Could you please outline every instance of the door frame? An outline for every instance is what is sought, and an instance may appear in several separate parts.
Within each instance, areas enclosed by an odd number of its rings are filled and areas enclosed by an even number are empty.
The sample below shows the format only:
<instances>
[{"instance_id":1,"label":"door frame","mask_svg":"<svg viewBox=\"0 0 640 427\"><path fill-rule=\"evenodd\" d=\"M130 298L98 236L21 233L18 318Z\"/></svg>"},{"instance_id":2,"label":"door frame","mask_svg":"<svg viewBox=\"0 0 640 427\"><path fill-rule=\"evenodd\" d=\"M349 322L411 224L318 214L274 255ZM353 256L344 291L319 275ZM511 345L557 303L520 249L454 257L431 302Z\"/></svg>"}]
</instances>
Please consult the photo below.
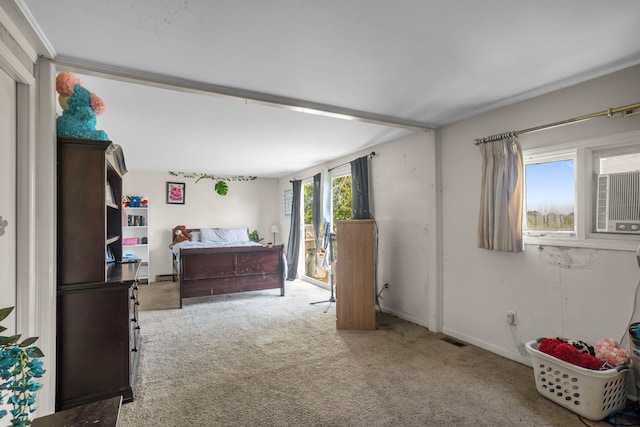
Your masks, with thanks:
<instances>
[{"instance_id":1,"label":"door frame","mask_svg":"<svg viewBox=\"0 0 640 427\"><path fill-rule=\"evenodd\" d=\"M49 61L39 57L31 38L33 29L20 20L12 9L12 5L0 6L0 26L7 30L11 37L0 37L0 68L16 82L16 253L16 330L24 336L39 336L38 345L45 355L43 361L46 373L42 380L43 388L38 392L36 417L55 412L56 343L55 235L56 231L55 200L55 101L54 69Z\"/></svg>"}]
</instances>

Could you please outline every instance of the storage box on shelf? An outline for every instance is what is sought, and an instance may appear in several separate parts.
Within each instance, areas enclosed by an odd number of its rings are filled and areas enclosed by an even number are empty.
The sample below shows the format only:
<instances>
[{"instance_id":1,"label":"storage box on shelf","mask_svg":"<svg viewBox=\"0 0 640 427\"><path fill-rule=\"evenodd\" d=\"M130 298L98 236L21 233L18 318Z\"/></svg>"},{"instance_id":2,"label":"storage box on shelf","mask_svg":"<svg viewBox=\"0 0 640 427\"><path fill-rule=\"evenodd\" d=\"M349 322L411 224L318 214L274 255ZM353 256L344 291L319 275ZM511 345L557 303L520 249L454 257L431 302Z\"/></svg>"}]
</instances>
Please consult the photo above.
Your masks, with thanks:
<instances>
[{"instance_id":1,"label":"storage box on shelf","mask_svg":"<svg viewBox=\"0 0 640 427\"><path fill-rule=\"evenodd\" d=\"M141 205L135 204L138 206L123 206L122 227L123 241L123 259L139 259L141 262L140 272L138 277L140 281L149 283L150 273L148 236L149 234L149 210L148 203ZM125 196L122 200L127 200L140 199L140 197L134 196Z\"/></svg>"},{"instance_id":2,"label":"storage box on shelf","mask_svg":"<svg viewBox=\"0 0 640 427\"><path fill-rule=\"evenodd\" d=\"M601 420L611 413L623 408L626 404L627 380L630 367L626 365L611 369L597 371L580 367L551 356L538 350L538 341L534 340L526 343L526 349L531 355L536 387L539 393L545 397L585 418L595 421Z\"/></svg>"}]
</instances>

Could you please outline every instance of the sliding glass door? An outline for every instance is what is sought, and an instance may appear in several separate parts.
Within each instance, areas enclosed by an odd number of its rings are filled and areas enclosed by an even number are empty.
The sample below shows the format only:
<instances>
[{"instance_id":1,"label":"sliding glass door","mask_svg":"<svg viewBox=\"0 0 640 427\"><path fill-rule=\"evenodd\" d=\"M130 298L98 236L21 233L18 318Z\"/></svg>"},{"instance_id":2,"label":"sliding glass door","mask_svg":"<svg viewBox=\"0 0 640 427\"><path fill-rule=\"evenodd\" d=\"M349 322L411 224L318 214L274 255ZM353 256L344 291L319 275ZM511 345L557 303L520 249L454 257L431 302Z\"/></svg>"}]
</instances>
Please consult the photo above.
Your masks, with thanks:
<instances>
[{"instance_id":1,"label":"sliding glass door","mask_svg":"<svg viewBox=\"0 0 640 427\"><path fill-rule=\"evenodd\" d=\"M321 203L314 203L314 186L313 179L303 181L303 192L304 210L303 214L304 230L302 238L303 240L302 244L304 248L304 278L313 283L318 282L324 284L329 284L329 275L327 269L323 268L323 263L325 252L322 246L320 239L316 239L316 235L313 224L314 212L314 207L319 206ZM320 228L319 232L321 237L322 230ZM317 255L315 249L318 244Z\"/></svg>"},{"instance_id":2,"label":"sliding glass door","mask_svg":"<svg viewBox=\"0 0 640 427\"><path fill-rule=\"evenodd\" d=\"M350 165L346 164L327 172L330 176L321 190L317 188L315 192L313 178L302 181L303 203L303 218L304 230L301 243L304 249L304 279L310 282L321 286L330 284L332 280L332 269L331 260L324 258L330 256L328 250L331 239L335 239L335 221L342 220L349 220L352 215L351 200L352 196L351 185L351 172ZM323 216L321 212L314 212L314 209L320 210L324 206L329 206L329 201L325 204L320 201L314 200L314 197L322 197L323 193L330 201L330 215L325 212L324 217L331 229L325 231L322 220ZM314 217L319 226L314 227ZM333 260L337 259L334 253ZM317 233L320 238L315 238Z\"/></svg>"}]
</instances>

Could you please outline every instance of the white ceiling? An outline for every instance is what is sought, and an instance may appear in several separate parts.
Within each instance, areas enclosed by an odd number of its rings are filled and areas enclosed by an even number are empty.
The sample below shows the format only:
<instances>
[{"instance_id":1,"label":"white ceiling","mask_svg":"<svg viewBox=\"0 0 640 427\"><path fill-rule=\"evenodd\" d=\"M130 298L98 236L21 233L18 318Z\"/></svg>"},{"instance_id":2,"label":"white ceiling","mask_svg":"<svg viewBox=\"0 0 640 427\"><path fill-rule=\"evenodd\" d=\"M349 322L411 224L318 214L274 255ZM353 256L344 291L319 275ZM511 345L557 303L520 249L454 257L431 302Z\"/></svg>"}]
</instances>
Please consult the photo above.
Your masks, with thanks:
<instances>
[{"instance_id":1,"label":"white ceiling","mask_svg":"<svg viewBox=\"0 0 640 427\"><path fill-rule=\"evenodd\" d=\"M104 99L108 110L98 118L98 129L104 129L112 140L124 147L128 169L280 177L407 134L414 130L356 120L342 120L251 101L261 99L328 110L431 127L436 127L616 70L640 63L640 1L634 0L454 0L216 0L15 0L46 38L61 69L71 69L82 78L86 87ZM210 92L226 92L236 90L240 97L212 96ZM154 81L153 85L139 84L140 77Z\"/></svg>"}]
</instances>

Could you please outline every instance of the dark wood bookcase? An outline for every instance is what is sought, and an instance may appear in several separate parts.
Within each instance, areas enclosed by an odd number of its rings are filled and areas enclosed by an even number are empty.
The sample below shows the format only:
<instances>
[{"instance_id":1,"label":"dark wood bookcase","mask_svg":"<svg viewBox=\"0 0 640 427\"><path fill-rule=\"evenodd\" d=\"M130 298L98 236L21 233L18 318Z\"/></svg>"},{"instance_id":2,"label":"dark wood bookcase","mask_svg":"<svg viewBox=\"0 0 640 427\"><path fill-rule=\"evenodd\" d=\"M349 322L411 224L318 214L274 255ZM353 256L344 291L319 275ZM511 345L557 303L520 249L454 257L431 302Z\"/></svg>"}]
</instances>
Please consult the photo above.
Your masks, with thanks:
<instances>
[{"instance_id":1,"label":"dark wood bookcase","mask_svg":"<svg viewBox=\"0 0 640 427\"><path fill-rule=\"evenodd\" d=\"M69 138L58 138L57 161L57 348L56 411L62 410L119 395L123 397L123 402L133 401L141 339L138 313L137 276L140 262L122 263L122 176L126 171L122 154L111 142Z\"/></svg>"}]
</instances>

